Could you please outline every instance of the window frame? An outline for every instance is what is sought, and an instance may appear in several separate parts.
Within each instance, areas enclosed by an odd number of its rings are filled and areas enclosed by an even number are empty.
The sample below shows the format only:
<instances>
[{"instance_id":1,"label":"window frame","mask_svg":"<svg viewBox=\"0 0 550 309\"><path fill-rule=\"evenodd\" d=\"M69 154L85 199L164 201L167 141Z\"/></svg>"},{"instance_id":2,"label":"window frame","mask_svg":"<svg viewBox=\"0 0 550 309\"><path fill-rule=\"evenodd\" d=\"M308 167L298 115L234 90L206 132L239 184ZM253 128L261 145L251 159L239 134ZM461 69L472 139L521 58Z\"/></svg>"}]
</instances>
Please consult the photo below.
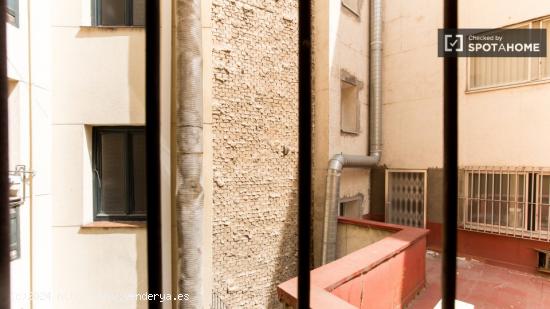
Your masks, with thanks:
<instances>
[{"instance_id":1,"label":"window frame","mask_svg":"<svg viewBox=\"0 0 550 309\"><path fill-rule=\"evenodd\" d=\"M471 80L471 74L473 70L473 62L471 57L466 58L466 93L474 93L489 90L495 90L534 84L550 82L550 73L547 77L542 75L542 57L528 58L527 79L504 83L473 87ZM511 29L520 28L527 25L529 29L543 29L543 24L546 22L550 22L550 16L543 16L514 24L497 28L498 29ZM536 66L536 76L533 76L534 66ZM547 37L549 33L547 32Z\"/></svg>"},{"instance_id":2,"label":"window frame","mask_svg":"<svg viewBox=\"0 0 550 309\"><path fill-rule=\"evenodd\" d=\"M361 193L357 193L357 194L352 196L340 198L338 204L338 216L341 217L348 217L346 216L345 216L345 212L346 204L351 202L355 203L359 203L359 213L356 215L359 217L351 217L357 219L361 217L363 214L363 210L362 208L364 200L364 195Z\"/></svg>"},{"instance_id":3,"label":"window frame","mask_svg":"<svg viewBox=\"0 0 550 309\"><path fill-rule=\"evenodd\" d=\"M361 17L360 16L362 5L362 0L341 0L341 3L342 7L346 9L351 13L357 17ZM356 1L356 7L354 7L348 2L351 1Z\"/></svg>"},{"instance_id":4,"label":"window frame","mask_svg":"<svg viewBox=\"0 0 550 309\"><path fill-rule=\"evenodd\" d=\"M142 25L135 25L133 20L134 18L133 14L133 10L134 0L124 0L125 2L124 20L124 24L118 25L103 25L102 23L101 12L102 2L107 0L92 0L92 25L98 27L106 27L110 28L117 27L131 27L144 28L146 24ZM146 2L144 1L144 7Z\"/></svg>"},{"instance_id":5,"label":"window frame","mask_svg":"<svg viewBox=\"0 0 550 309\"><path fill-rule=\"evenodd\" d=\"M19 0L16 0L16 7L12 9L11 9L9 5L9 1L6 2L6 14L8 15L7 22L11 24L16 27L19 27ZM13 17L13 22L12 20L11 22L9 17Z\"/></svg>"},{"instance_id":6,"label":"window frame","mask_svg":"<svg viewBox=\"0 0 550 309\"><path fill-rule=\"evenodd\" d=\"M361 112L360 91L362 87L362 82L359 81L355 76L343 69L342 69L340 73L340 134L359 135L361 132ZM348 88L354 91L355 96L354 100L355 108L355 123L353 127L345 125L346 120L344 108L343 91L344 88Z\"/></svg>"},{"instance_id":7,"label":"window frame","mask_svg":"<svg viewBox=\"0 0 550 309\"><path fill-rule=\"evenodd\" d=\"M145 126L96 126L92 128L92 158L93 188L93 221L145 221L147 217L146 212L143 214L136 214L135 209L133 175L133 168L132 143L130 138L131 134L137 132L142 133L145 137ZM126 133L125 144L125 151L124 155L125 159L124 173L126 182L126 186L128 189L127 195L125 200L127 212L126 214L103 214L101 202L101 190L100 186L101 180L101 156L102 146L101 137L103 133Z\"/></svg>"}]
</instances>

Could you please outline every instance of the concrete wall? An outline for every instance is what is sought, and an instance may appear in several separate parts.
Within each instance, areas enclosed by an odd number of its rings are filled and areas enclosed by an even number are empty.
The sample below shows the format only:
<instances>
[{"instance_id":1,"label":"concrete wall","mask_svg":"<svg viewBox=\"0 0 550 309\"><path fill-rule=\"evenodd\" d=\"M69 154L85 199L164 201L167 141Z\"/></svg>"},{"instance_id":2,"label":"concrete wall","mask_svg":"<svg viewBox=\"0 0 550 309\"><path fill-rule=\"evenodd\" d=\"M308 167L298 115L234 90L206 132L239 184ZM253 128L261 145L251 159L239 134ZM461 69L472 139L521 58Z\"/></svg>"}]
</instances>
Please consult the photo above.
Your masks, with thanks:
<instances>
[{"instance_id":1,"label":"concrete wall","mask_svg":"<svg viewBox=\"0 0 550 309\"><path fill-rule=\"evenodd\" d=\"M297 244L297 107L297 34L297 2L288 0L276 1L229 1L213 0L211 8L211 48L205 42L205 53L212 53L212 76L204 84L212 83L211 121L205 113L205 123L212 122L210 126L205 126L205 142L209 139L209 128L211 127L213 182L212 244L213 254L213 290L217 297L229 307L250 308L264 308L277 305L276 285L296 274Z\"/></svg>"},{"instance_id":2,"label":"concrete wall","mask_svg":"<svg viewBox=\"0 0 550 309\"><path fill-rule=\"evenodd\" d=\"M541 142L540 135L550 130L546 115L550 112L550 107L546 104L550 87L548 81L544 83L490 90L472 93L466 92L466 71L467 63L464 58L459 63L459 100L460 104L459 115L460 126L459 155L461 165L490 166L523 166L546 167L550 166L550 145ZM462 2L460 8L460 27L501 27L535 18L550 15L550 3L531 0L523 2L519 5L511 1L500 1L492 0L481 3L471 0ZM485 14L481 12L490 8L494 12L490 14Z\"/></svg>"},{"instance_id":3,"label":"concrete wall","mask_svg":"<svg viewBox=\"0 0 550 309\"><path fill-rule=\"evenodd\" d=\"M123 27L115 28L90 27L89 1L58 0L53 2L51 28L53 47L52 70L52 161L53 221L52 227L53 247L53 293L58 296L53 301L54 308L73 308L77 305L82 308L145 308L147 303L116 296L145 292L147 288L146 253L146 229L139 225L124 228L84 226L93 223L93 188L91 131L94 125L143 125L145 120L144 97L145 73L144 69L145 59L144 29Z\"/></svg>"},{"instance_id":4,"label":"concrete wall","mask_svg":"<svg viewBox=\"0 0 550 309\"><path fill-rule=\"evenodd\" d=\"M370 230L379 230L381 234L387 234L377 241L352 252L329 263L316 268L311 271L311 308L398 308L405 307L425 285L425 258L427 230L415 228L411 228L371 221L340 217L338 220L339 226L346 225L354 231L363 228ZM279 285L278 290L281 301L289 307L295 308L297 300L297 276ZM346 303L339 303L332 297L337 297ZM371 231L366 232L372 235Z\"/></svg>"},{"instance_id":5,"label":"concrete wall","mask_svg":"<svg viewBox=\"0 0 550 309\"><path fill-rule=\"evenodd\" d=\"M383 80L384 119L383 123L384 153L381 162L391 168L415 168L424 169L442 166L442 61L437 56L437 29L442 26L442 10L440 2L420 1L410 1L384 2L384 20L383 37L384 41ZM545 117L550 110L544 103L549 89L549 83L543 83L473 92L467 92L467 59L459 58L459 162L461 166L548 166L550 162L547 155L550 149L546 143L541 143L537 136L550 129ZM459 26L465 28L501 27L550 14L550 4L533 1L529 1L520 5L512 1L461 1ZM440 181L429 179L429 192L438 188Z\"/></svg>"},{"instance_id":6,"label":"concrete wall","mask_svg":"<svg viewBox=\"0 0 550 309\"><path fill-rule=\"evenodd\" d=\"M50 178L51 172L51 108L50 104L51 78L51 44L49 7L47 1L19 1L18 27L7 23L9 95L9 167L12 171L18 163L25 165L28 171L34 171L34 177L28 177L26 184L26 202L19 208L20 216L20 233L21 257L11 263L12 308L27 308L32 305L42 308L50 307L50 300L46 297L51 291L51 203L52 195Z\"/></svg>"},{"instance_id":7,"label":"concrete wall","mask_svg":"<svg viewBox=\"0 0 550 309\"><path fill-rule=\"evenodd\" d=\"M383 123L384 151L381 162L389 168L403 168L428 169L428 219L431 232L429 244L437 248L444 204L442 198L442 59L437 57L437 29L442 27L442 11L441 2L423 1L384 1L384 40L383 81L384 119ZM467 59L459 58L459 165L464 166L515 166L548 167L550 163L548 143L541 142L541 138L550 128L546 117L550 112L550 107L546 104L550 86L547 81L473 92L467 91ZM512 1L482 1L466 0L459 3L459 28L498 28L549 15L550 3L532 0L519 3ZM460 232L465 235L460 246L461 253L479 256L483 250L474 250L467 246L472 240L484 245L491 239L499 242L503 237L487 237L474 232ZM507 240L515 246L513 250L519 250L517 241ZM379 201L381 195L372 193ZM534 259L531 251L530 262ZM501 241L503 247L509 246Z\"/></svg>"},{"instance_id":8,"label":"concrete wall","mask_svg":"<svg viewBox=\"0 0 550 309\"><path fill-rule=\"evenodd\" d=\"M400 168L423 169L442 165L442 100L442 60L437 57L437 29L442 27L442 2L425 0L418 1L383 1L383 8L383 110L383 148L382 163L391 168Z\"/></svg>"},{"instance_id":9,"label":"concrete wall","mask_svg":"<svg viewBox=\"0 0 550 309\"><path fill-rule=\"evenodd\" d=\"M442 61L437 56L437 29L442 27L442 8L440 2L423 0L414 2L396 1L384 2L384 26L383 30L384 48L383 73L384 128L384 154L381 162L392 168L425 168L442 166ZM548 83L536 84L468 93L466 87L466 76L467 59L461 58L459 62L459 157L460 165L527 166L549 166L550 160L547 155L550 149L547 143L541 143L537 136L550 129L545 117L550 110L544 103L549 89ZM519 4L513 1L480 1L467 0L460 3L459 26L465 28L497 28L550 14L550 4L533 0Z\"/></svg>"},{"instance_id":10,"label":"concrete wall","mask_svg":"<svg viewBox=\"0 0 550 309\"><path fill-rule=\"evenodd\" d=\"M341 5L341 1L314 1L313 14L314 110L314 146L313 197L314 201L313 216L313 242L314 264L319 266L322 249L322 235L324 212L326 177L329 159L335 154L342 153L360 155L366 155L368 151L368 51L369 47L368 40L369 1L360 1L360 14L357 16ZM341 70L345 70L356 77L362 84L358 94L360 109L360 125L359 134L350 134L341 132L340 125L340 80ZM362 169L344 169L341 180L341 197L349 197L359 194L369 197L369 171ZM369 200L365 198L362 206L363 214L368 212Z\"/></svg>"},{"instance_id":11,"label":"concrete wall","mask_svg":"<svg viewBox=\"0 0 550 309\"><path fill-rule=\"evenodd\" d=\"M382 239L387 236L392 234L393 232L385 230L349 224L343 223L338 223L337 240L337 250L336 255L338 259L352 252L356 251Z\"/></svg>"}]
</instances>

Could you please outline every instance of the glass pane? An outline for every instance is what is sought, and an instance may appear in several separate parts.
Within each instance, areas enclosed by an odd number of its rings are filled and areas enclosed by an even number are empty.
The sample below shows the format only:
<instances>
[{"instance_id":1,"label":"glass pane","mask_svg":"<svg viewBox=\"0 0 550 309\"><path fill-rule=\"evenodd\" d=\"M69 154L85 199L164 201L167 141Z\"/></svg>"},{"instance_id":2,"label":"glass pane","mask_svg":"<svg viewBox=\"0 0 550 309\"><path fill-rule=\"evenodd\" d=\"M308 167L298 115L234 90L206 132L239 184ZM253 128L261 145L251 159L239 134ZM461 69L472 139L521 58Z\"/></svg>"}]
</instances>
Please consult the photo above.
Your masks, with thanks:
<instances>
[{"instance_id":1,"label":"glass pane","mask_svg":"<svg viewBox=\"0 0 550 309\"><path fill-rule=\"evenodd\" d=\"M18 210L16 209L10 209L10 250L14 250L17 249L19 239L18 230L19 229L18 224Z\"/></svg>"},{"instance_id":2,"label":"glass pane","mask_svg":"<svg viewBox=\"0 0 550 309\"><path fill-rule=\"evenodd\" d=\"M132 14L133 20L133 25L138 26L144 26L145 24L145 0L133 0L133 16Z\"/></svg>"},{"instance_id":3,"label":"glass pane","mask_svg":"<svg viewBox=\"0 0 550 309\"><path fill-rule=\"evenodd\" d=\"M542 57L544 58L541 58L542 63L541 64L541 70L542 76L543 78L548 77L550 77L550 62L547 57ZM542 23L542 27L547 30L547 33L550 33L550 21L546 21ZM550 40L547 40L547 50L549 50L550 48Z\"/></svg>"},{"instance_id":4,"label":"glass pane","mask_svg":"<svg viewBox=\"0 0 550 309\"><path fill-rule=\"evenodd\" d=\"M132 136L132 140L133 170L134 192L134 205L135 213L144 214L146 213L146 177L145 154L145 133L133 133Z\"/></svg>"},{"instance_id":5,"label":"glass pane","mask_svg":"<svg viewBox=\"0 0 550 309\"><path fill-rule=\"evenodd\" d=\"M7 8L9 13L14 13L18 11L18 6L19 0L8 0L7 3Z\"/></svg>"},{"instance_id":6,"label":"glass pane","mask_svg":"<svg viewBox=\"0 0 550 309\"><path fill-rule=\"evenodd\" d=\"M126 206L127 188L124 168L125 164L126 133L105 133L101 135L101 179L101 188L100 213L111 214L122 214L126 213Z\"/></svg>"},{"instance_id":7,"label":"glass pane","mask_svg":"<svg viewBox=\"0 0 550 309\"><path fill-rule=\"evenodd\" d=\"M113 26L114 25L125 25L125 15L126 5L125 0L102 0L101 3L101 25Z\"/></svg>"}]
</instances>

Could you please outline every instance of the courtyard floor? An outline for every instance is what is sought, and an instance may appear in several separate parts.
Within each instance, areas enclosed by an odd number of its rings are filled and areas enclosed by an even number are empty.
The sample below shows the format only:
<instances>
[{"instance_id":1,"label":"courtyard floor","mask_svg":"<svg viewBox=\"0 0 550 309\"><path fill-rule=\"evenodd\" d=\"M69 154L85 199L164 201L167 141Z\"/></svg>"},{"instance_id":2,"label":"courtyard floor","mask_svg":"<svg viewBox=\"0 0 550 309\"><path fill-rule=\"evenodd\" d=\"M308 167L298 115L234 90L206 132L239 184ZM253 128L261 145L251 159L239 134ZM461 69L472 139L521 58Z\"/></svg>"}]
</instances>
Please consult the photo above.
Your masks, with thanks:
<instances>
[{"instance_id":1,"label":"courtyard floor","mask_svg":"<svg viewBox=\"0 0 550 309\"><path fill-rule=\"evenodd\" d=\"M464 303L471 304L476 308L550 308L550 279L544 277L486 264L478 261L459 258L457 262L457 299ZM426 255L426 287L408 307L416 309L434 308L442 298L440 293L441 285L441 255L429 251Z\"/></svg>"}]
</instances>

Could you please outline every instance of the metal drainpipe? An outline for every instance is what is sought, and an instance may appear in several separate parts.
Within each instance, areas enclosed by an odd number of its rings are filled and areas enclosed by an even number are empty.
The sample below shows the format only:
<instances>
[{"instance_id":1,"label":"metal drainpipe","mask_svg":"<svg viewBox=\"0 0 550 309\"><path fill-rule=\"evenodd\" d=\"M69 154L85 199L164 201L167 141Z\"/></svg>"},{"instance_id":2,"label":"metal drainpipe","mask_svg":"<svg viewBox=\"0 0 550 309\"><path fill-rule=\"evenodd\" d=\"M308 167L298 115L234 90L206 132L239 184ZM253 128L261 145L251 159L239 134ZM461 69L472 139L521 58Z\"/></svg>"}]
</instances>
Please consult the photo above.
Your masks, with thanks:
<instances>
[{"instance_id":1,"label":"metal drainpipe","mask_svg":"<svg viewBox=\"0 0 550 309\"><path fill-rule=\"evenodd\" d=\"M203 136L202 99L202 82L201 17L200 0L175 0L175 5L173 57L175 61L174 76L174 83L176 114L175 124L176 140L176 218L177 240L177 293L186 293L191 296L190 301L183 301L177 304L177 308L203 308L202 285L202 237L203 203L204 198L201 180L203 152L202 141Z\"/></svg>"},{"instance_id":2,"label":"metal drainpipe","mask_svg":"<svg viewBox=\"0 0 550 309\"><path fill-rule=\"evenodd\" d=\"M371 0L370 15L370 51L369 72L370 78L369 85L370 89L369 93L370 107L369 118L370 143L369 141L370 154L365 156L357 155L336 154L332 157L328 165L325 201L322 258L322 265L334 260L336 256L337 215L340 191L340 180L343 167L369 168L378 164L380 160L382 152L382 136L381 132L382 110L382 89L381 85L382 79L382 0Z\"/></svg>"}]
</instances>

